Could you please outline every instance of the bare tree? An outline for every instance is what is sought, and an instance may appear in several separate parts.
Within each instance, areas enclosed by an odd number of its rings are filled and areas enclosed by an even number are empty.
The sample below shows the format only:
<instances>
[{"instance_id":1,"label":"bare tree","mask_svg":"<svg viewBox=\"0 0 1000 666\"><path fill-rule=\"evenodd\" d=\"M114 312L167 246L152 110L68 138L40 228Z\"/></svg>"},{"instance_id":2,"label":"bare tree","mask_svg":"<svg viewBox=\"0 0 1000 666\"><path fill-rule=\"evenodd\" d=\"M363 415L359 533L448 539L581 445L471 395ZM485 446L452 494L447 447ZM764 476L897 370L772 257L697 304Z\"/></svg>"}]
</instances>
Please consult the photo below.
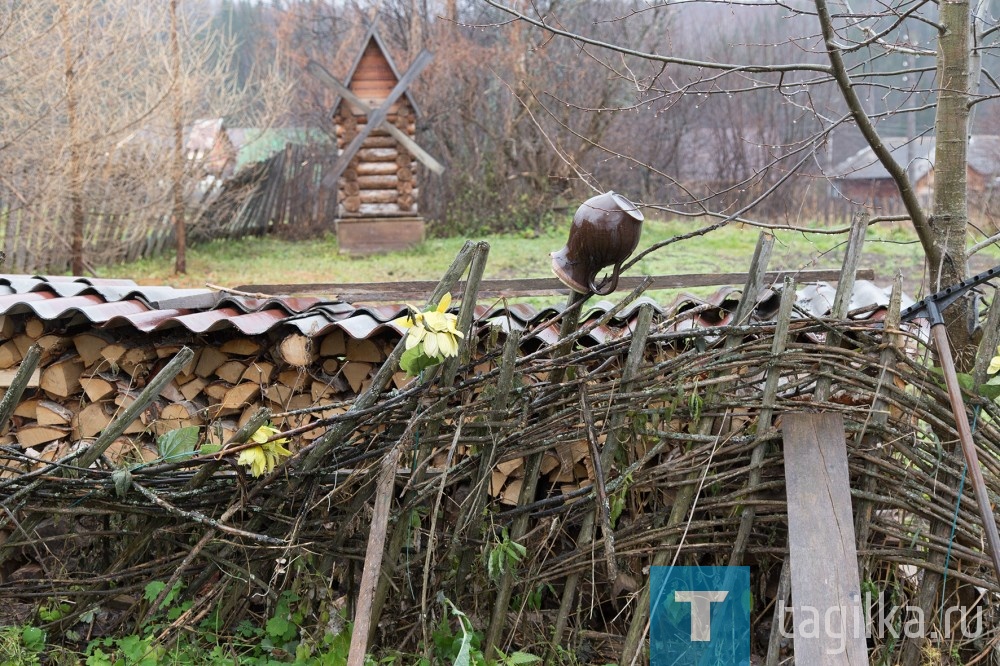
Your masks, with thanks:
<instances>
[{"instance_id":1,"label":"bare tree","mask_svg":"<svg viewBox=\"0 0 1000 666\"><path fill-rule=\"evenodd\" d=\"M76 274L92 270L92 263L122 259L126 248L143 248L154 231L161 236L173 230L179 243L178 270L183 270L184 228L192 223L183 210L202 175L183 154L183 135L196 119L239 113L250 101L247 87L240 87L229 73L229 46L223 36L211 31L208 16L173 0L169 3L136 3L125 0L41 0L37 3L11 2L0 40L4 57L0 59L0 154L6 176L0 183L0 203L7 213L4 223L4 247L23 271L67 266ZM281 98L258 88L255 103L271 109L276 105L257 101Z\"/></svg>"}]
</instances>

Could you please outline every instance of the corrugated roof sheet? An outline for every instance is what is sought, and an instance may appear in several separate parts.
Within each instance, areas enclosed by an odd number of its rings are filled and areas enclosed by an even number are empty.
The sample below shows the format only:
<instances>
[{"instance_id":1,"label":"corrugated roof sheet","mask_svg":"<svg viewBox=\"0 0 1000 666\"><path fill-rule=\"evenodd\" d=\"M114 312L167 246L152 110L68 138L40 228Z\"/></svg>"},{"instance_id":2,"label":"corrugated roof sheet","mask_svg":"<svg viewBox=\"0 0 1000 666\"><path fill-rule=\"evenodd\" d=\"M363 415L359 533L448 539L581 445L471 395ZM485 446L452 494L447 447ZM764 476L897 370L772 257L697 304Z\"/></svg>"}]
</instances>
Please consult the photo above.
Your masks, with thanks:
<instances>
[{"instance_id":1,"label":"corrugated roof sheet","mask_svg":"<svg viewBox=\"0 0 1000 666\"><path fill-rule=\"evenodd\" d=\"M383 333L398 337L405 331L393 321L410 311L406 305L355 305L312 296L253 298L204 289L177 289L166 286L141 286L131 281L48 276L0 275L0 315L31 315L60 328L91 325L109 329L128 328L139 334L169 331L203 334L228 331L249 336L263 335L285 327L309 336L320 336L338 328L353 339L366 339ZM606 325L596 328L581 340L585 344L597 344L628 334L640 306L651 304L660 320L676 330L727 324L739 300L739 290L726 287L705 298L682 293L667 307L644 295L626 307ZM558 313L556 308L537 309L523 303L491 307L477 305L476 316L480 323L500 326L504 330L518 329L533 331L537 339L546 344L558 341L558 326L539 327ZM834 290L828 284L820 283L804 287L797 296L803 310L818 317L828 313ZM858 281L851 308L888 304L888 291L866 281ZM757 313L760 319L772 318L778 301L770 291L757 303ZM584 323L605 315L614 303L604 300L590 304L583 316ZM905 298L904 307L913 301Z\"/></svg>"}]
</instances>

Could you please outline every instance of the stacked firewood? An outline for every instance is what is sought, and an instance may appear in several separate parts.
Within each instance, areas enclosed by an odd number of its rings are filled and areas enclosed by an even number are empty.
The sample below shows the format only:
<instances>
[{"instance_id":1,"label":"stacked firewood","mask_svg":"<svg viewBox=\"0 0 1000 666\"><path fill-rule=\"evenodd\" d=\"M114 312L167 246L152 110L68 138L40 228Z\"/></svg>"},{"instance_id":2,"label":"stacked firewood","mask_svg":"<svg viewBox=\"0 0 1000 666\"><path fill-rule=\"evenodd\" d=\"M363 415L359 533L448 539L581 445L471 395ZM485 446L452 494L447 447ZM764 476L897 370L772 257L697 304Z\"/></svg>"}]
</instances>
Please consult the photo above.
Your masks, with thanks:
<instances>
[{"instance_id":1,"label":"stacked firewood","mask_svg":"<svg viewBox=\"0 0 1000 666\"><path fill-rule=\"evenodd\" d=\"M32 316L0 316L0 393L8 390L28 350L36 344L42 355L0 436L0 445L13 446L25 454L18 459L0 456L0 477L13 477L69 454L80 442L91 443L138 398L141 391L186 346L195 351L193 356L108 448L104 454L113 465L137 461L152 461L162 457L156 439L168 432L190 426L201 427L203 442L222 445L262 407L273 413L272 422L281 431L296 430L291 449L303 448L326 431L321 421L345 412L358 395L365 391L399 339L389 332L369 339L353 339L338 327L313 338L294 332L251 337L230 335L212 338L168 332L151 335L121 327L114 329L86 328L73 333L58 330L54 324ZM563 492L571 492L594 477L586 441L561 443L545 455L540 472ZM516 504L524 476L524 458L498 462L490 474L490 495L509 505ZM393 374L394 387L401 388L413 380L403 372ZM486 373L494 367L489 361L475 366L474 373ZM545 378L526 375L522 381L532 383Z\"/></svg>"},{"instance_id":2,"label":"stacked firewood","mask_svg":"<svg viewBox=\"0 0 1000 666\"><path fill-rule=\"evenodd\" d=\"M386 336L355 341L338 328L314 339L296 332L270 337L232 337L215 339L151 336L122 329L88 329L72 334L47 330L46 321L31 317L2 316L0 323L0 392L7 392L23 359L34 344L41 350L41 358L0 437L0 443L20 447L28 457L49 461L63 456L75 443L92 440L126 409L143 389L185 345L196 352L105 453L115 463L136 453L145 460L157 459L156 437L185 426L203 426L206 442L223 443L260 408L266 407L274 414L273 423L281 429L299 428L344 411L351 401L370 384L373 375L397 341ZM322 427L300 433L300 445L321 435ZM0 475L9 476L22 472L7 463ZM398 387L409 381L404 372L394 375Z\"/></svg>"}]
</instances>

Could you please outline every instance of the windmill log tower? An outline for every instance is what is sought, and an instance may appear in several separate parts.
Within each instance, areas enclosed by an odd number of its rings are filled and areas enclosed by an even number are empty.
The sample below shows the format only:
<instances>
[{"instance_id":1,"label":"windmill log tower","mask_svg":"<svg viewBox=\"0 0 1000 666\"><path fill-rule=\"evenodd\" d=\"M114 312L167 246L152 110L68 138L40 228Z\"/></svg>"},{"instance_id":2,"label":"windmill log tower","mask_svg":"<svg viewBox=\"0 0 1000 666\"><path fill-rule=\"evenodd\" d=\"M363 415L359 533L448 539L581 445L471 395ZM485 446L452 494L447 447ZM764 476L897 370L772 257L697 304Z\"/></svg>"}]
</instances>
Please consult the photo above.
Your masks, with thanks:
<instances>
[{"instance_id":1,"label":"windmill log tower","mask_svg":"<svg viewBox=\"0 0 1000 666\"><path fill-rule=\"evenodd\" d=\"M417 160L438 174L444 168L414 142L419 110L407 88L432 57L425 50L415 58L408 71L401 76L377 31L372 27L367 33L363 47L351 68L344 84L340 84L327 73L310 70L340 94L333 108L339 162L328 180L337 179L338 195L337 233L340 251L354 254L367 254L402 249L423 241L425 223L418 210Z\"/></svg>"}]
</instances>

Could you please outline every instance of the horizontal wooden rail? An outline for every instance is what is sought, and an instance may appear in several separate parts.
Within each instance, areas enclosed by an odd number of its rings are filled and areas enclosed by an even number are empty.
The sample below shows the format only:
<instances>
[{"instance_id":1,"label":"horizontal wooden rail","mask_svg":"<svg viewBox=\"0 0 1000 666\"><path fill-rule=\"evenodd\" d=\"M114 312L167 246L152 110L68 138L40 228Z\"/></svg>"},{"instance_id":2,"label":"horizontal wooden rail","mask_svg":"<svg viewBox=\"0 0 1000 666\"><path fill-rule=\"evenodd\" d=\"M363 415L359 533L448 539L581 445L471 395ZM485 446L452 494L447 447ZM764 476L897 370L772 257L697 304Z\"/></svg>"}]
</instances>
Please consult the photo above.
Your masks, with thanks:
<instances>
[{"instance_id":1,"label":"horizontal wooden rail","mask_svg":"<svg viewBox=\"0 0 1000 666\"><path fill-rule=\"evenodd\" d=\"M396 282L275 284L267 285L242 285L233 290L254 295L282 295L316 293L326 294L347 302L364 301L369 302L402 301L430 294L438 283L433 281ZM568 288L556 278L520 278L516 279L487 279L480 282L479 297L506 297L568 294ZM744 284L747 273L697 273L653 276L651 290L655 290ZM822 281L836 281L839 277L839 269L829 270L774 271L765 274L765 284L781 283L785 277L792 277L799 283ZM623 293L633 289L646 277L621 277L617 289ZM874 279L874 270L864 269L857 272L857 279ZM461 295L465 283L458 283L452 291L457 296Z\"/></svg>"}]
</instances>

